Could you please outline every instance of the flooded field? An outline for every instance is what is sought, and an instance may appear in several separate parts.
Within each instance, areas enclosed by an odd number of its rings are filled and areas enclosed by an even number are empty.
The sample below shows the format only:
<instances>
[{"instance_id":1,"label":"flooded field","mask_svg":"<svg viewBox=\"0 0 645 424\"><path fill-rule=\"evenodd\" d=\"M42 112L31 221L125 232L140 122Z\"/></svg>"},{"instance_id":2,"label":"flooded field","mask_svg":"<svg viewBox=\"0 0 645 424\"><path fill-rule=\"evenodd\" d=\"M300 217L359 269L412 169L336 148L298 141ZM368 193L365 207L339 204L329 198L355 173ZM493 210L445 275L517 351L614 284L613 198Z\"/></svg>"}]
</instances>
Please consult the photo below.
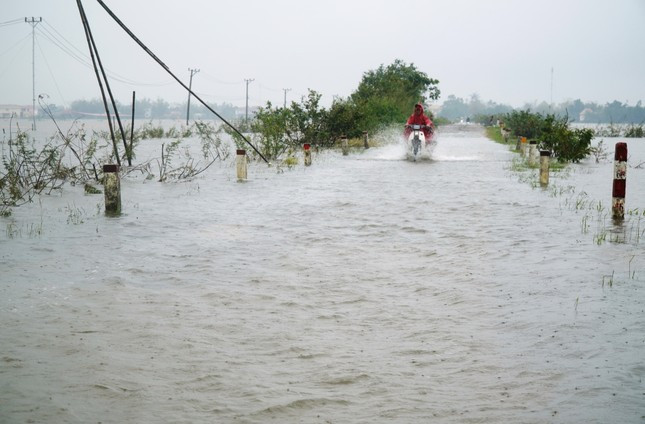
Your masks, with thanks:
<instances>
[{"instance_id":1,"label":"flooded field","mask_svg":"<svg viewBox=\"0 0 645 424\"><path fill-rule=\"evenodd\" d=\"M190 182L164 183L140 179L122 180L123 214L116 219L104 216L102 195L84 195L82 187L68 187L62 193L16 209L10 218L0 218L0 423L199 423L434 423L645 422L645 168L645 139L605 139L609 157L597 164L593 159L552 174L549 188L537 186L537 171L517 166L517 154L485 138L480 126L441 127L432 161L406 162L402 148L395 144L342 156L338 151L313 154L313 166L279 170L257 163L250 165L248 182L236 182L234 157ZM610 218L614 142L627 140L630 151L625 222L615 225Z\"/></svg>"}]
</instances>

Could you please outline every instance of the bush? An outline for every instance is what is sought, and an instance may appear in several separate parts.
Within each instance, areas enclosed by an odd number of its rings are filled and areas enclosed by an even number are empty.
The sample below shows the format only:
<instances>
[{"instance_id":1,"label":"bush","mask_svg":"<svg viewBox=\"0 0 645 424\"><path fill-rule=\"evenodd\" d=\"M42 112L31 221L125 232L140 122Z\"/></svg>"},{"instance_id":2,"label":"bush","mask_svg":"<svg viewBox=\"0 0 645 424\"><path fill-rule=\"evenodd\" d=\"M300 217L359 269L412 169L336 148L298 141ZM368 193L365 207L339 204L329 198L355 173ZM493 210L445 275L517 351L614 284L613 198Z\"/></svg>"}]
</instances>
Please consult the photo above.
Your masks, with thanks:
<instances>
[{"instance_id":1,"label":"bush","mask_svg":"<svg viewBox=\"0 0 645 424\"><path fill-rule=\"evenodd\" d=\"M529 139L537 138L543 125L544 118L538 114L532 113L528 110L523 111L514 111L505 115L504 121L506 126L511 129L513 135L518 136L526 137Z\"/></svg>"},{"instance_id":2,"label":"bush","mask_svg":"<svg viewBox=\"0 0 645 424\"><path fill-rule=\"evenodd\" d=\"M588 156L591 152L591 143L594 133L592 129L569 129L568 117L557 117L551 113L544 116L527 111L514 111L506 115L505 123L515 136L521 136L539 140L539 148L551 151L553 157L557 158L560 162L578 162Z\"/></svg>"},{"instance_id":3,"label":"bush","mask_svg":"<svg viewBox=\"0 0 645 424\"><path fill-rule=\"evenodd\" d=\"M630 138L642 138L645 136L644 134L643 125L635 125L633 124L629 126L625 132L625 137Z\"/></svg>"},{"instance_id":4,"label":"bush","mask_svg":"<svg viewBox=\"0 0 645 424\"><path fill-rule=\"evenodd\" d=\"M568 120L566 117L562 118L558 118L554 115L547 115L542 122L542 127L539 133L540 143L540 148L550 150L553 156L557 158L560 162L578 162L588 156L591 152L591 140L593 137L593 130L589 129L577 129L571 130L568 125Z\"/></svg>"}]
</instances>

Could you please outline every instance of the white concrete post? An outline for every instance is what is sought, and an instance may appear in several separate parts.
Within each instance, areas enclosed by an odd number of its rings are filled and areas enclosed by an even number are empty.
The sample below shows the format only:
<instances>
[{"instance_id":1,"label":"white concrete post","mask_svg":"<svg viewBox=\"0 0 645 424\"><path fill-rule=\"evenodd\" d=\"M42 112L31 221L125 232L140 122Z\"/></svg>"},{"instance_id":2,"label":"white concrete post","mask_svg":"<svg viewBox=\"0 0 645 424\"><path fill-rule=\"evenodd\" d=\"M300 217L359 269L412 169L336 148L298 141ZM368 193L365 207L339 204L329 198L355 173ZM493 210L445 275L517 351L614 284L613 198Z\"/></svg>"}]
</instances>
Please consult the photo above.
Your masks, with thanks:
<instances>
[{"instance_id":1,"label":"white concrete post","mask_svg":"<svg viewBox=\"0 0 645 424\"><path fill-rule=\"evenodd\" d=\"M551 151L543 150L540 153L540 182L541 186L547 186L549 182L549 168Z\"/></svg>"},{"instance_id":2,"label":"white concrete post","mask_svg":"<svg viewBox=\"0 0 645 424\"><path fill-rule=\"evenodd\" d=\"M105 213L112 215L119 215L121 212L121 197L120 188L119 165L115 165L103 165L104 179Z\"/></svg>"},{"instance_id":3,"label":"white concrete post","mask_svg":"<svg viewBox=\"0 0 645 424\"><path fill-rule=\"evenodd\" d=\"M243 181L247 179L247 162L246 153L244 149L237 149L236 163L237 177L238 181Z\"/></svg>"},{"instance_id":4,"label":"white concrete post","mask_svg":"<svg viewBox=\"0 0 645 424\"><path fill-rule=\"evenodd\" d=\"M535 140L531 140L529 144L529 150L528 163L530 167L536 167L538 166L539 156L539 152L537 148L537 141Z\"/></svg>"}]
</instances>

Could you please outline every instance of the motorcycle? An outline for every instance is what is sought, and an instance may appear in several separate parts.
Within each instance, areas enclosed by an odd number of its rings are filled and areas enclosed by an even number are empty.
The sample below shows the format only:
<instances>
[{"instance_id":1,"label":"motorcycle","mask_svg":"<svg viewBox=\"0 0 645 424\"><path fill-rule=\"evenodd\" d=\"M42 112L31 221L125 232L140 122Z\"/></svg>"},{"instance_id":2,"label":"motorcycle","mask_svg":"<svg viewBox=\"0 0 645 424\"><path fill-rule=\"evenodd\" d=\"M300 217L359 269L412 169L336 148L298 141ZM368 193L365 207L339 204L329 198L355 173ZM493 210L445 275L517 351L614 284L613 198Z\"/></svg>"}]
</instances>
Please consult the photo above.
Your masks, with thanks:
<instances>
[{"instance_id":1,"label":"motorcycle","mask_svg":"<svg viewBox=\"0 0 645 424\"><path fill-rule=\"evenodd\" d=\"M416 161L419 158L426 152L428 157L434 144L433 141L434 132L432 127L424 125L413 124L411 125L406 125L406 129L411 130L407 140L407 153L409 157ZM427 140L423 129L430 129L430 134Z\"/></svg>"}]
</instances>

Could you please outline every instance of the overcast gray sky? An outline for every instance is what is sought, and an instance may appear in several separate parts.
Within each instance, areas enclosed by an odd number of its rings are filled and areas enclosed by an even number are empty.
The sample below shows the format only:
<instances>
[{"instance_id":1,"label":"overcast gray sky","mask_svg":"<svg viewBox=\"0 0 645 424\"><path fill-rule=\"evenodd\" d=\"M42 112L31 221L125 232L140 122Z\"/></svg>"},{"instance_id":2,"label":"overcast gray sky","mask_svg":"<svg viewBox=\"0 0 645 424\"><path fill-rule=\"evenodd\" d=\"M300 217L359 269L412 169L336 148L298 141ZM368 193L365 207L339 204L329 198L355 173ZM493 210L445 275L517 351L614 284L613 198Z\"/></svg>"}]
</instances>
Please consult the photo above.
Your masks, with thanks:
<instances>
[{"instance_id":1,"label":"overcast gray sky","mask_svg":"<svg viewBox=\"0 0 645 424\"><path fill-rule=\"evenodd\" d=\"M288 101L297 100L311 88L321 93L327 106L335 96L347 97L355 90L365 72L401 59L440 81L441 101L451 94L468 99L474 92L484 99L519 107L526 102L561 102L571 99L604 103L616 100L632 104L645 99L645 0L457 0L425 1L375 0L135 0L104 0L117 16L187 84L190 68L200 68L193 80L193 89L210 103L245 104L245 79L255 79L249 85L249 104L264 105L268 100L281 106L286 88ZM73 100L98 98L100 93L90 62L76 0L0 0L0 104L32 104L32 27L24 17L44 19L36 27L36 94L47 93L52 104L69 105ZM117 26L96 0L82 0L102 59L111 76L112 88L119 102L128 103L134 90L139 98L164 99L171 102L183 102L188 95Z\"/></svg>"}]
</instances>

